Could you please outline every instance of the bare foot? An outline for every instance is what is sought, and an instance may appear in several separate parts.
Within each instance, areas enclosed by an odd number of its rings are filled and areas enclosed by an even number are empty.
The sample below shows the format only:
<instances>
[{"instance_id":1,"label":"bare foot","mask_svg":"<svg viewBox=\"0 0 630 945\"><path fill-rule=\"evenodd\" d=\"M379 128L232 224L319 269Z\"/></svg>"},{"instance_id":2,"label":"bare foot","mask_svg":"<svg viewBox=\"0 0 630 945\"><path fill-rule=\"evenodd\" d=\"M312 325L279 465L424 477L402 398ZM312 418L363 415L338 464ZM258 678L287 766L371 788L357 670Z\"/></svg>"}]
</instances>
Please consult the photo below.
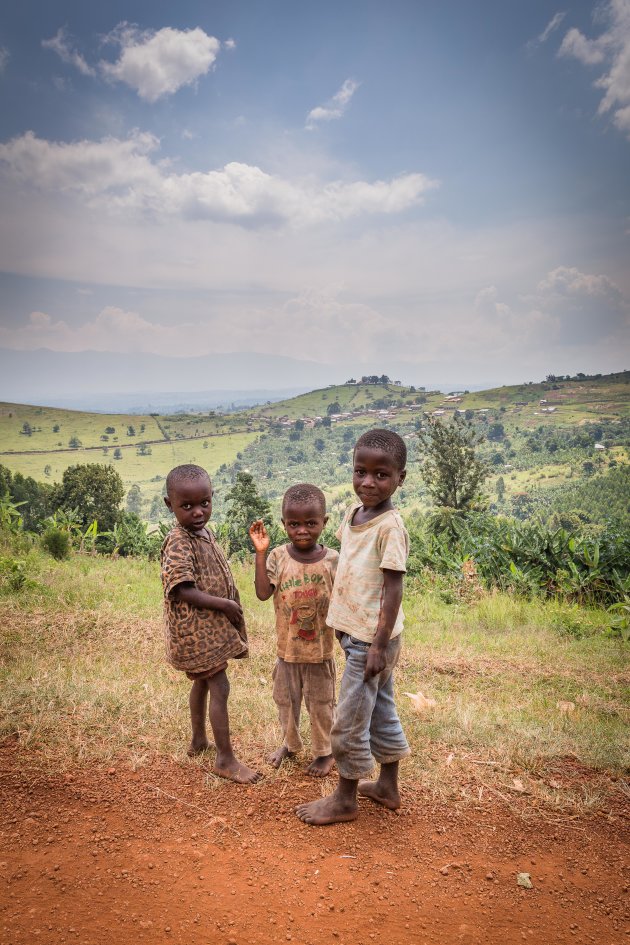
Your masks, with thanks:
<instances>
[{"instance_id":1,"label":"bare foot","mask_svg":"<svg viewBox=\"0 0 630 945\"><path fill-rule=\"evenodd\" d=\"M289 751L287 747L283 745L270 754L267 758L268 763L272 765L275 769L279 768L282 762L286 758L290 758L294 757L294 753Z\"/></svg>"},{"instance_id":2,"label":"bare foot","mask_svg":"<svg viewBox=\"0 0 630 945\"><path fill-rule=\"evenodd\" d=\"M330 772L334 764L334 760L332 754L324 756L320 756L314 759L306 769L307 774L316 777L322 778L327 776Z\"/></svg>"},{"instance_id":3,"label":"bare foot","mask_svg":"<svg viewBox=\"0 0 630 945\"><path fill-rule=\"evenodd\" d=\"M300 820L307 824L319 826L342 822L354 821L358 814L356 803L352 804L342 800L336 791L327 797L301 805L296 808L296 813Z\"/></svg>"},{"instance_id":4,"label":"bare foot","mask_svg":"<svg viewBox=\"0 0 630 945\"><path fill-rule=\"evenodd\" d=\"M391 810L398 810L402 804L398 790L390 787L383 786L379 781L365 780L360 780L358 786L358 794L371 800Z\"/></svg>"},{"instance_id":5,"label":"bare foot","mask_svg":"<svg viewBox=\"0 0 630 945\"><path fill-rule=\"evenodd\" d=\"M263 778L262 773L255 771L235 758L224 764L220 763L218 759L216 760L212 770L217 775L226 779L231 780L239 784L252 784L257 782Z\"/></svg>"},{"instance_id":6,"label":"bare foot","mask_svg":"<svg viewBox=\"0 0 630 945\"><path fill-rule=\"evenodd\" d=\"M193 738L187 750L188 757L195 757L214 747L214 745L206 739L199 741L195 741Z\"/></svg>"}]
</instances>

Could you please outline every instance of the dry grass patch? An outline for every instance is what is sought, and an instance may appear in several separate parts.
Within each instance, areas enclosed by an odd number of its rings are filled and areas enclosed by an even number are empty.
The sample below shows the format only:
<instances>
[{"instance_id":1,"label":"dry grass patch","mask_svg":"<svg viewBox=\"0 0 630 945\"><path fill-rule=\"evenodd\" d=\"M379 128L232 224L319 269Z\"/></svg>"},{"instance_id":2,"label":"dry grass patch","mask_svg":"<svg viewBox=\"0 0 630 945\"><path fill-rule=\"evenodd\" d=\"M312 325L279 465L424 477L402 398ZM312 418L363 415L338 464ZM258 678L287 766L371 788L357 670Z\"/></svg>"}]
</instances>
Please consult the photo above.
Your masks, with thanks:
<instances>
[{"instance_id":1,"label":"dry grass patch","mask_svg":"<svg viewBox=\"0 0 630 945\"><path fill-rule=\"evenodd\" d=\"M405 784L440 795L474 800L485 792L500 792L511 804L538 803L560 809L568 805L601 806L604 798L625 797L619 786L630 764L628 736L630 677L625 649L598 633L577 638L557 632L558 605L525 602L503 595L489 595L469 605L446 605L436 596L412 591L405 604L407 614L406 643L397 678L398 705L414 753L404 766ZM32 751L56 767L120 760L134 768L159 755L209 768L209 758L187 759L189 681L165 665L159 577L156 563L75 558L57 565L44 558L32 569L37 579L20 594L0 601L1 736L19 738L25 760ZM263 763L266 754L279 743L280 733L271 692L271 674L275 658L274 608L255 599L251 567L235 567L248 622L251 658L230 664L233 742L244 759L280 782L299 773L302 759L275 772ZM594 776L570 779L553 774L558 766L567 771L566 758ZM419 715L405 693L422 692L436 704ZM584 616L595 628L603 615L593 612ZM210 774L208 786L222 788ZM308 722L304 719L304 736L308 745Z\"/></svg>"}]
</instances>

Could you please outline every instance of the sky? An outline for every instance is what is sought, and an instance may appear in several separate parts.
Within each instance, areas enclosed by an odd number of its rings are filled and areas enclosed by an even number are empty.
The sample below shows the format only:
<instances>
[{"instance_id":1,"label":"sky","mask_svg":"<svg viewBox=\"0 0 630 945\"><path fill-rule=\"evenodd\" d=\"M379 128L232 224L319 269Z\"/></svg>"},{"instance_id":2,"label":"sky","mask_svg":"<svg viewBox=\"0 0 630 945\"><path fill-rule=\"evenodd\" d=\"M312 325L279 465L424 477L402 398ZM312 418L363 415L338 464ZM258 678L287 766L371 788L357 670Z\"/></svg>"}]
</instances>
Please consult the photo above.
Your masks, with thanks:
<instances>
[{"instance_id":1,"label":"sky","mask_svg":"<svg viewBox=\"0 0 630 945\"><path fill-rule=\"evenodd\" d=\"M605 372L630 368L630 0L558 3L553 0L389 0L319 0L318 4L279 0L179 0L112 0L108 4L47 0L2 5L0 33L0 369L18 350L25 371L54 387L58 358L27 360L38 349L71 355L78 366L85 351L105 353L99 364L115 364L120 355L160 356L153 389L168 389L168 361L191 358L191 382L198 389L199 356L234 354L231 387L286 388L277 357L294 359L307 387L312 375L340 381L365 373L387 374L406 383L478 385L540 379L550 373ZM104 368L93 382L105 392L131 383Z\"/></svg>"}]
</instances>

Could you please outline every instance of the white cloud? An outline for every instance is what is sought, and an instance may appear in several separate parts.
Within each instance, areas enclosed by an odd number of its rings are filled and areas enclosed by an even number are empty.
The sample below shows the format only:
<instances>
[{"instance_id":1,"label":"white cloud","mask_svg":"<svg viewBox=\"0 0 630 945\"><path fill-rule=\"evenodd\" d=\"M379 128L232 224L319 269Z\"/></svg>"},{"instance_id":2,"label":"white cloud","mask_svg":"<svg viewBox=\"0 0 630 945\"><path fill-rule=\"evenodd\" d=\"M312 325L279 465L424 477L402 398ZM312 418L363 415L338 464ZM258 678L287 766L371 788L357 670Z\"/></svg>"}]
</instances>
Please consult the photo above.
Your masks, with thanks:
<instances>
[{"instance_id":1,"label":"white cloud","mask_svg":"<svg viewBox=\"0 0 630 945\"><path fill-rule=\"evenodd\" d=\"M9 50L5 46L0 46L0 75L4 72L8 63L10 56Z\"/></svg>"},{"instance_id":2,"label":"white cloud","mask_svg":"<svg viewBox=\"0 0 630 945\"><path fill-rule=\"evenodd\" d=\"M586 37L576 28L572 28L566 33L559 50L559 55L578 59L582 64L590 66L599 64L604 61L606 54L605 43L600 40L591 40Z\"/></svg>"},{"instance_id":3,"label":"white cloud","mask_svg":"<svg viewBox=\"0 0 630 945\"><path fill-rule=\"evenodd\" d=\"M566 16L566 12L559 11L551 19L541 34L537 38L539 43L545 43L549 37L559 26Z\"/></svg>"},{"instance_id":4,"label":"white cloud","mask_svg":"<svg viewBox=\"0 0 630 945\"><path fill-rule=\"evenodd\" d=\"M223 44L226 49L232 50L236 48L236 41L232 38L228 38Z\"/></svg>"},{"instance_id":5,"label":"white cloud","mask_svg":"<svg viewBox=\"0 0 630 945\"><path fill-rule=\"evenodd\" d=\"M43 347L56 351L78 352L88 350L124 353L131 351L183 355L191 353L187 338L187 325L156 325L135 312L108 305L100 311L93 320L87 320L77 326L72 326L63 320L54 320L46 313L39 311L32 312L24 326L12 329L0 325L0 347L6 347L16 350L30 350ZM210 341L210 331L205 330L206 337Z\"/></svg>"},{"instance_id":6,"label":"white cloud","mask_svg":"<svg viewBox=\"0 0 630 945\"><path fill-rule=\"evenodd\" d=\"M561 266L551 271L538 285L538 291L547 294L570 296L593 296L619 301L621 297L619 290L605 275L583 273L575 267L567 267Z\"/></svg>"},{"instance_id":7,"label":"white cloud","mask_svg":"<svg viewBox=\"0 0 630 945\"><path fill-rule=\"evenodd\" d=\"M155 31L142 31L130 24L122 23L109 35L108 40L119 45L121 50L119 59L113 63L101 60L100 67L102 74L111 80L123 82L135 90L142 99L152 103L164 96L177 92L180 88L192 84L211 69L217 57L221 44L219 40L207 34L199 27L183 31L168 27Z\"/></svg>"},{"instance_id":8,"label":"white cloud","mask_svg":"<svg viewBox=\"0 0 630 945\"><path fill-rule=\"evenodd\" d=\"M549 38L558 28L566 16L566 12L562 11L555 13L542 32L534 39L530 40L527 44L527 49L533 51L546 42Z\"/></svg>"},{"instance_id":9,"label":"white cloud","mask_svg":"<svg viewBox=\"0 0 630 945\"><path fill-rule=\"evenodd\" d=\"M360 83L352 79L347 79L336 94L324 105L315 107L308 113L305 127L309 130L313 130L319 121L328 121L341 118L344 114L354 94L359 87Z\"/></svg>"},{"instance_id":10,"label":"white cloud","mask_svg":"<svg viewBox=\"0 0 630 945\"><path fill-rule=\"evenodd\" d=\"M42 191L59 192L86 198L90 205L109 212L147 214L155 217L230 222L249 227L290 224L301 226L330 221L344 221L362 214L395 214L422 203L427 192L438 184L420 173L405 174L387 181L334 181L326 183L312 179L293 181L269 174L255 166L232 162L217 170L177 174L150 157L160 144L153 135L136 131L128 139L108 138L95 142L56 143L37 138L31 131L0 146L0 160L12 177Z\"/></svg>"},{"instance_id":11,"label":"white cloud","mask_svg":"<svg viewBox=\"0 0 630 945\"><path fill-rule=\"evenodd\" d=\"M82 54L72 47L68 34L64 27L61 27L54 37L42 41L42 47L54 51L64 62L73 66L84 75L89 76L95 76L95 71L86 61Z\"/></svg>"},{"instance_id":12,"label":"white cloud","mask_svg":"<svg viewBox=\"0 0 630 945\"><path fill-rule=\"evenodd\" d=\"M595 87L606 90L598 109L600 114L611 112L615 126L630 137L630 0L610 0L603 10L608 27L596 39L589 39L575 28L568 31L564 38L559 51L559 55L575 58L583 64L589 66L606 65L606 71L595 81Z\"/></svg>"}]
</instances>

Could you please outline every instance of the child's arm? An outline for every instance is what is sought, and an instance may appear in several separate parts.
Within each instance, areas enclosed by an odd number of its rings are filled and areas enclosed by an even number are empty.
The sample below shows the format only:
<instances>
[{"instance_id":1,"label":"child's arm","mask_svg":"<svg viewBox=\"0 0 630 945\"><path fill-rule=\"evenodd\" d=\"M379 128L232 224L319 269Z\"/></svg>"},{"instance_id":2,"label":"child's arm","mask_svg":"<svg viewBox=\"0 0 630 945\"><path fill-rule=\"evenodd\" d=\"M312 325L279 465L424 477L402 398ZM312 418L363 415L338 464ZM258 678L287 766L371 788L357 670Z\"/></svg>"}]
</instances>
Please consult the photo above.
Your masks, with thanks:
<instances>
[{"instance_id":1,"label":"child's arm","mask_svg":"<svg viewBox=\"0 0 630 945\"><path fill-rule=\"evenodd\" d=\"M243 613L241 605L232 599L214 596L202 591L189 581L179 584L172 590L171 595L174 600L183 601L200 609L211 609L223 612L234 626L239 626L243 620Z\"/></svg>"},{"instance_id":2,"label":"child's arm","mask_svg":"<svg viewBox=\"0 0 630 945\"><path fill-rule=\"evenodd\" d=\"M266 565L266 557L270 542L270 540L262 520L257 520L250 526L249 534L255 549L255 588L258 599L264 601L270 598L274 592L274 587L269 580Z\"/></svg>"},{"instance_id":3,"label":"child's arm","mask_svg":"<svg viewBox=\"0 0 630 945\"><path fill-rule=\"evenodd\" d=\"M386 664L385 651L390 639L402 601L404 572L387 569L383 569L384 584L383 589L383 597L376 634L372 643L369 647L364 675L366 681L379 673L384 669Z\"/></svg>"}]
</instances>

